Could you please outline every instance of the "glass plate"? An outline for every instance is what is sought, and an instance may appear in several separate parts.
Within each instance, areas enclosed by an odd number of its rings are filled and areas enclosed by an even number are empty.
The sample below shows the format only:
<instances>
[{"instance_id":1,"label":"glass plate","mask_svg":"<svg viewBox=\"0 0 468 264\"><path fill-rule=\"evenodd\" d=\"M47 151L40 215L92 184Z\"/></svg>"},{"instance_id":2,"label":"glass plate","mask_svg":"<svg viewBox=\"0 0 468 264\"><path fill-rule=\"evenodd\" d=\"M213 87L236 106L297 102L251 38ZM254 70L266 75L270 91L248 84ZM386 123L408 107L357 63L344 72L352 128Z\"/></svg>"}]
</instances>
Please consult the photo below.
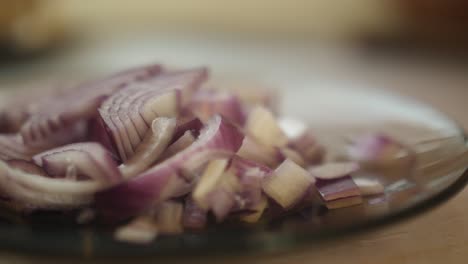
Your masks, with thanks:
<instances>
[{"instance_id":1,"label":"glass plate","mask_svg":"<svg viewBox=\"0 0 468 264\"><path fill-rule=\"evenodd\" d=\"M423 212L438 205L452 197L466 186L468 178L466 170L467 158L466 153L466 141L462 130L451 119L423 104L391 95L363 89L349 89L342 85L316 85L301 88L287 90L284 106L286 114L309 122L322 142L329 147L330 155L338 155L349 137L370 132L382 131L414 147L418 153L418 172L412 176L398 174L391 177L375 175L385 183L385 196L374 197L366 200L362 205L328 211L318 208L305 210L300 214L288 217L268 224L262 223L252 226L232 226L228 224L211 228L205 231L168 237L159 237L154 243L144 246L113 241L111 229L100 226L86 227L69 224L69 214L36 214L26 224L15 215L2 210L3 217L0 226L0 248L10 250L45 255L90 256L163 256L233 254L246 254L252 252L268 252L287 249L299 245L318 243L325 239L338 239L352 232L360 232L370 228L381 227Z\"/></svg>"}]
</instances>

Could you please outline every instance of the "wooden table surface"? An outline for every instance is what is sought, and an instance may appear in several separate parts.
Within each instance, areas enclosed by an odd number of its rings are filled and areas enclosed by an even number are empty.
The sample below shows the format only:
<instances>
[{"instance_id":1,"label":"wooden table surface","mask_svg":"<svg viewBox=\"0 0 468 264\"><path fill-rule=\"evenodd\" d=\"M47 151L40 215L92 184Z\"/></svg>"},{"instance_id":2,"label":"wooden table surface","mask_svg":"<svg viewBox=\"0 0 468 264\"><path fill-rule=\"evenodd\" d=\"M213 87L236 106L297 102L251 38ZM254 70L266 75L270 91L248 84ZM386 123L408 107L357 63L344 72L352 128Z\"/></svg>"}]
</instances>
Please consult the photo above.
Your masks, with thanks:
<instances>
[{"instance_id":1,"label":"wooden table surface","mask_svg":"<svg viewBox=\"0 0 468 264\"><path fill-rule=\"evenodd\" d=\"M346 263L350 264L375 263L383 264L392 263L468 263L468 188L450 201L424 214L387 227L352 236L336 241L330 241L314 247L306 247L286 252L266 255L219 258L183 259L141 260L141 263L160 263L164 262L177 263L266 263L270 264L283 263L297 264L302 263ZM456 73L452 70L445 70L447 74L440 78L425 78L431 75L426 71L409 75L402 74L402 78L392 79L392 88L395 92L414 97L429 103L442 110L457 120L464 128L468 129L468 117L466 103L468 96L468 79L463 72ZM0 256L0 263L71 263L81 261L75 260L26 256L4 252ZM372 72L372 77L390 76L383 73L389 70L385 67L371 69L363 67L362 72L367 73ZM99 260L92 263L122 263L126 260ZM393 67L395 74L404 72L405 68ZM436 72L442 71L437 68Z\"/></svg>"}]
</instances>

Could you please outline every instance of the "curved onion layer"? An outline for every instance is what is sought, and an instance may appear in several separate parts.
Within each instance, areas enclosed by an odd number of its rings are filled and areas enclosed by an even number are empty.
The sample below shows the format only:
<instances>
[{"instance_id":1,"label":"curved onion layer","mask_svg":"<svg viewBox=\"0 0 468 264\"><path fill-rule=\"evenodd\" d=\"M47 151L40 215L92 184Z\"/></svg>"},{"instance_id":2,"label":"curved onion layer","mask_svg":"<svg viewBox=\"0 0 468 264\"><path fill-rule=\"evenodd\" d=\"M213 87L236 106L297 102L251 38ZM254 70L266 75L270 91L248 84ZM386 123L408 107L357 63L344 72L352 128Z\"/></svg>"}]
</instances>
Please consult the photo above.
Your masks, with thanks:
<instances>
[{"instance_id":1,"label":"curved onion layer","mask_svg":"<svg viewBox=\"0 0 468 264\"><path fill-rule=\"evenodd\" d=\"M152 165L155 161L159 159L161 155L168 145L173 136L176 125L176 118L157 118L152 122L151 130L147 132L147 134L137 149L132 157L119 167L120 170L125 178L130 178L142 172Z\"/></svg>"},{"instance_id":2,"label":"curved onion layer","mask_svg":"<svg viewBox=\"0 0 468 264\"><path fill-rule=\"evenodd\" d=\"M39 208L48 209L67 209L80 207L92 203L93 194L108 187L108 184L96 181L76 181L65 179L56 179L44 177L40 175L27 173L27 172L8 166L5 162L0 161L0 188L1 192L13 201L23 203L29 208L35 209Z\"/></svg>"},{"instance_id":3,"label":"curved onion layer","mask_svg":"<svg viewBox=\"0 0 468 264\"><path fill-rule=\"evenodd\" d=\"M152 121L157 117L162 116L177 116L186 97L190 96L200 85L207 78L207 73L205 69L195 69L186 71L163 73L148 82L135 84L122 89L104 101L99 110L101 116L122 160L125 161L133 156L136 148L141 142Z\"/></svg>"},{"instance_id":4,"label":"curved onion layer","mask_svg":"<svg viewBox=\"0 0 468 264\"><path fill-rule=\"evenodd\" d=\"M25 146L21 136L16 134L0 134L0 159L5 160L17 159L24 160L31 160L32 156L43 150Z\"/></svg>"},{"instance_id":5,"label":"curved onion layer","mask_svg":"<svg viewBox=\"0 0 468 264\"><path fill-rule=\"evenodd\" d=\"M204 91L200 91L194 95L188 107L194 114L202 120L205 121L212 117L214 114L219 114L235 123L243 126L246 120L246 116L243 108L241 102L238 97L230 93L224 92Z\"/></svg>"},{"instance_id":6,"label":"curved onion layer","mask_svg":"<svg viewBox=\"0 0 468 264\"><path fill-rule=\"evenodd\" d=\"M237 128L219 116L216 116L209 121L201 132L199 138L192 145L170 158L156 165L140 175L133 178L127 182L105 191L101 192L96 195L96 206L102 214L115 219L124 218L140 213L165 197L170 197L173 193L167 188L172 178L181 176L178 175L182 170L193 171L211 159L222 157L228 157L232 155L237 151L241 144L243 136Z\"/></svg>"},{"instance_id":7,"label":"curved onion layer","mask_svg":"<svg viewBox=\"0 0 468 264\"><path fill-rule=\"evenodd\" d=\"M195 142L196 139L192 131L188 130L178 139L168 147L161 158L161 160L164 160L171 157L181 151L185 149Z\"/></svg>"},{"instance_id":8,"label":"curved onion layer","mask_svg":"<svg viewBox=\"0 0 468 264\"><path fill-rule=\"evenodd\" d=\"M289 140L288 144L288 148L293 150L300 154L306 165L315 165L321 163L325 157L325 149L318 143L316 138L312 130L302 121L287 117L282 117L284 118L279 119L278 123L282 130L287 136Z\"/></svg>"},{"instance_id":9,"label":"curved onion layer","mask_svg":"<svg viewBox=\"0 0 468 264\"><path fill-rule=\"evenodd\" d=\"M110 153L100 144L91 142L87 142L81 143L72 144L50 150L36 155L33 159L37 165L42 166L47 173L48 174L55 177L66 176L67 172L75 171L76 175L80 175L109 185L117 183L122 180L122 176L120 172L117 168L117 164Z\"/></svg>"},{"instance_id":10,"label":"curved onion layer","mask_svg":"<svg viewBox=\"0 0 468 264\"><path fill-rule=\"evenodd\" d=\"M382 134L372 134L360 137L352 144L347 148L348 156L352 159L357 161L368 162L390 162L408 155L408 149L400 143L386 135Z\"/></svg>"},{"instance_id":11,"label":"curved onion layer","mask_svg":"<svg viewBox=\"0 0 468 264\"><path fill-rule=\"evenodd\" d=\"M34 174L43 176L47 176L46 172L40 167L33 163L28 161L22 160L9 160L5 162L12 168L14 168L25 172L30 174Z\"/></svg>"},{"instance_id":12,"label":"curved onion layer","mask_svg":"<svg viewBox=\"0 0 468 264\"><path fill-rule=\"evenodd\" d=\"M160 73L161 69L160 65L150 65L121 72L103 79L85 83L68 92L52 98L39 106L36 112L32 114L21 128L20 131L26 145L31 146L41 146L46 145L50 148L51 142L55 142L56 134L64 136L59 144L65 144L73 141L74 136L68 133L62 133L59 131L75 126L76 121L85 121L94 115L98 107L106 97L132 82L145 80L154 76ZM67 136L71 137L69 140Z\"/></svg>"}]
</instances>

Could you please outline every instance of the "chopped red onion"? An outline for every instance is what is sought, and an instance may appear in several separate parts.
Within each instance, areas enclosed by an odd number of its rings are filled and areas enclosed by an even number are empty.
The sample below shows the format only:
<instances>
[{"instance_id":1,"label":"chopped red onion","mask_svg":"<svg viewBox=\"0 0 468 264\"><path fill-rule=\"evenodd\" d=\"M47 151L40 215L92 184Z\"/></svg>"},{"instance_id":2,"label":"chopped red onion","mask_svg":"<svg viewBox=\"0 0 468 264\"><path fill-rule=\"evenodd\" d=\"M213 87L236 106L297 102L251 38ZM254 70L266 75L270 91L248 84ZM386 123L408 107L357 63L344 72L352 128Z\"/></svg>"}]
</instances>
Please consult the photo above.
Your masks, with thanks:
<instances>
[{"instance_id":1,"label":"chopped red onion","mask_svg":"<svg viewBox=\"0 0 468 264\"><path fill-rule=\"evenodd\" d=\"M182 98L188 94L192 94L207 77L206 69L196 69L191 71L169 72L161 74L148 82L131 85L119 91L104 101L99 110L101 116L122 160L125 161L133 156L135 149L140 143L150 124L157 116L176 116L181 108Z\"/></svg>"},{"instance_id":2,"label":"chopped red onion","mask_svg":"<svg viewBox=\"0 0 468 264\"><path fill-rule=\"evenodd\" d=\"M262 145L274 147L283 147L287 145L288 139L282 130L279 126L272 112L265 108L260 106L258 106L251 110L248 117L246 124L246 131L247 135L251 136Z\"/></svg>"},{"instance_id":3,"label":"chopped red onion","mask_svg":"<svg viewBox=\"0 0 468 264\"><path fill-rule=\"evenodd\" d=\"M127 182L105 191L101 192L96 195L96 204L103 214L109 217L124 218L134 215L148 208L161 199L163 194L171 178L178 177L178 173L182 170L193 171L204 164L211 159L223 157L230 157L237 151L241 144L243 136L237 128L219 116L216 116L208 122L206 126L201 132L199 138L189 147L138 176L133 178Z\"/></svg>"},{"instance_id":4,"label":"chopped red onion","mask_svg":"<svg viewBox=\"0 0 468 264\"><path fill-rule=\"evenodd\" d=\"M171 157L185 149L195 142L196 139L192 131L188 130L177 140L168 147L164 153L161 158L161 160L164 160Z\"/></svg>"},{"instance_id":5,"label":"chopped red onion","mask_svg":"<svg viewBox=\"0 0 468 264\"><path fill-rule=\"evenodd\" d=\"M0 134L0 158L3 160L18 159L27 161L31 159L33 155L41 151L41 149L37 149L25 146L22 139L20 135L14 134Z\"/></svg>"},{"instance_id":6,"label":"chopped red onion","mask_svg":"<svg viewBox=\"0 0 468 264\"><path fill-rule=\"evenodd\" d=\"M266 197L265 196L261 196L260 200L255 206L251 208L254 212L244 215L240 217L240 220L249 223L254 223L258 222L263 214L263 212L267 209L268 205L268 201Z\"/></svg>"},{"instance_id":7,"label":"chopped red onion","mask_svg":"<svg viewBox=\"0 0 468 264\"><path fill-rule=\"evenodd\" d=\"M366 196L374 195L383 194L385 189L383 185L376 179L365 178L359 177L353 177L354 182L358 187L361 193L361 195Z\"/></svg>"},{"instance_id":8,"label":"chopped red onion","mask_svg":"<svg viewBox=\"0 0 468 264\"><path fill-rule=\"evenodd\" d=\"M110 153L103 146L98 143L90 142L84 142L67 145L44 152L36 155L33 158L37 165L42 166L47 173L53 176L65 175L70 168L76 169L77 173L100 182L110 185L118 183L123 180L121 173L117 168L117 164Z\"/></svg>"},{"instance_id":9,"label":"chopped red onion","mask_svg":"<svg viewBox=\"0 0 468 264\"><path fill-rule=\"evenodd\" d=\"M352 178L349 175L344 177L327 180L319 179L318 178L315 184L322 198L330 209L340 207L342 207L348 203L344 200L349 198L352 204L358 203L358 200L362 202L361 193L358 187L354 182Z\"/></svg>"},{"instance_id":10,"label":"chopped red onion","mask_svg":"<svg viewBox=\"0 0 468 264\"><path fill-rule=\"evenodd\" d=\"M116 240L124 242L140 244L146 244L150 243L157 237L158 233L158 229L154 219L148 216L140 216L135 219L128 224L124 225L125 226L120 227L115 231L114 236Z\"/></svg>"},{"instance_id":11,"label":"chopped red onion","mask_svg":"<svg viewBox=\"0 0 468 264\"><path fill-rule=\"evenodd\" d=\"M41 105L38 108L29 118L22 127L21 132L26 145L31 146L42 146L43 144L50 145L50 142L55 142L57 135L61 136L60 144L71 143L77 137L69 131L76 129L75 125L77 121L85 121L94 115L98 107L105 98L111 94L132 82L146 80L160 73L161 69L160 65L152 65L132 69L118 73L100 80L85 83L68 92L55 97ZM65 129L68 132L60 132Z\"/></svg>"},{"instance_id":12,"label":"chopped red onion","mask_svg":"<svg viewBox=\"0 0 468 264\"><path fill-rule=\"evenodd\" d=\"M166 118L163 117L154 119L150 131L148 131L145 137L136 150L134 155L132 157L119 167L122 174L125 178L130 178L142 172L148 168L158 159L169 144L173 136L175 130L176 124L175 118Z\"/></svg>"},{"instance_id":13,"label":"chopped red onion","mask_svg":"<svg viewBox=\"0 0 468 264\"><path fill-rule=\"evenodd\" d=\"M185 206L183 214L183 225L185 228L194 229L201 229L205 227L207 223L207 212L201 208L189 197L190 198L187 198L185 202Z\"/></svg>"},{"instance_id":14,"label":"chopped red onion","mask_svg":"<svg viewBox=\"0 0 468 264\"><path fill-rule=\"evenodd\" d=\"M352 159L357 161L368 162L386 162L394 160L405 156L409 154L407 148L402 144L398 142L394 139L387 136L383 134L371 134L369 135L363 136L357 139L353 144L348 147L348 156Z\"/></svg>"},{"instance_id":15,"label":"chopped red onion","mask_svg":"<svg viewBox=\"0 0 468 264\"><path fill-rule=\"evenodd\" d=\"M46 172L43 169L32 162L23 160L16 160L12 159L5 162L12 168L14 168L25 172L30 174L34 174L43 176L47 176Z\"/></svg>"},{"instance_id":16,"label":"chopped red onion","mask_svg":"<svg viewBox=\"0 0 468 264\"><path fill-rule=\"evenodd\" d=\"M188 106L191 111L197 115L200 119L205 121L211 118L214 114L219 114L233 122L240 125L244 125L246 118L241 102L238 97L234 95L227 92L223 92L205 91L202 90L195 94Z\"/></svg>"},{"instance_id":17,"label":"chopped red onion","mask_svg":"<svg viewBox=\"0 0 468 264\"><path fill-rule=\"evenodd\" d=\"M178 234L183 232L182 218L183 216L183 207L182 203L178 202L171 201L167 201L158 205L157 209L156 218L156 224L158 231L162 234Z\"/></svg>"},{"instance_id":18,"label":"chopped red onion","mask_svg":"<svg viewBox=\"0 0 468 264\"><path fill-rule=\"evenodd\" d=\"M246 136L243 141L242 145L237 154L239 156L245 159L251 160L265 165L269 167L274 168L284 160L284 156L279 149L275 147L265 146L257 142L252 137Z\"/></svg>"},{"instance_id":19,"label":"chopped red onion","mask_svg":"<svg viewBox=\"0 0 468 264\"><path fill-rule=\"evenodd\" d=\"M314 177L308 172L301 167L290 160L286 159L271 175L263 180L263 190L268 196L274 200L284 208L289 208L291 207L302 198L309 188L315 181Z\"/></svg>"}]
</instances>

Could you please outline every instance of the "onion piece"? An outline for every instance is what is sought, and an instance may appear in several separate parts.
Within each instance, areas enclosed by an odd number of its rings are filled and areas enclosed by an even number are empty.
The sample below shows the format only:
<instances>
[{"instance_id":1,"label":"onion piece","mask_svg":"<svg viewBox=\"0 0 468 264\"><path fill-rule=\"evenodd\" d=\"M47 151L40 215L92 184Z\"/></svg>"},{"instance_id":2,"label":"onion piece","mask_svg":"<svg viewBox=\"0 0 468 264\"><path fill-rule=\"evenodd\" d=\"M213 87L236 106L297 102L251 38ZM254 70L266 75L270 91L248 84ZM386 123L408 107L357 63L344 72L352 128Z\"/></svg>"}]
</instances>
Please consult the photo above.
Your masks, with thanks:
<instances>
[{"instance_id":1,"label":"onion piece","mask_svg":"<svg viewBox=\"0 0 468 264\"><path fill-rule=\"evenodd\" d=\"M237 153L237 155L245 159L251 160L265 165L269 167L274 168L284 160L284 156L279 150L278 148L265 146L256 142L252 137L246 136L243 142L241 147Z\"/></svg>"},{"instance_id":2,"label":"onion piece","mask_svg":"<svg viewBox=\"0 0 468 264\"><path fill-rule=\"evenodd\" d=\"M265 178L262 183L263 191L271 198L284 208L289 208L291 207L302 198L309 188L315 181L314 177L308 172L301 167L290 160L286 159L270 176Z\"/></svg>"},{"instance_id":3,"label":"onion piece","mask_svg":"<svg viewBox=\"0 0 468 264\"><path fill-rule=\"evenodd\" d=\"M316 178L324 180L330 180L344 177L358 171L360 167L358 163L354 162L330 162L320 165L314 166L309 169L309 172Z\"/></svg>"},{"instance_id":4,"label":"onion piece","mask_svg":"<svg viewBox=\"0 0 468 264\"><path fill-rule=\"evenodd\" d=\"M172 118L156 118L153 122L151 131L148 131L144 139L136 150L135 155L119 167L122 174L127 179L136 175L142 172L153 164L161 155L168 145L173 136L176 125L176 119Z\"/></svg>"},{"instance_id":5,"label":"onion piece","mask_svg":"<svg viewBox=\"0 0 468 264\"><path fill-rule=\"evenodd\" d=\"M54 176L65 175L67 171L74 168L78 174L85 176L108 185L112 185L118 183L123 180L121 173L117 168L117 164L110 153L103 146L98 143L90 142L80 143L72 144L49 150L45 152L37 154L33 158L36 164L43 167L47 173L49 173Z\"/></svg>"},{"instance_id":6,"label":"onion piece","mask_svg":"<svg viewBox=\"0 0 468 264\"><path fill-rule=\"evenodd\" d=\"M114 238L119 241L140 244L146 244L150 243L157 237L158 233L158 229L156 225L155 221L152 217L146 216L140 216L131 221L130 223L118 228L114 234Z\"/></svg>"},{"instance_id":7,"label":"onion piece","mask_svg":"<svg viewBox=\"0 0 468 264\"><path fill-rule=\"evenodd\" d=\"M360 191L361 195L366 196L374 195L383 194L385 190L384 186L377 179L361 178L353 177L354 182L358 187Z\"/></svg>"},{"instance_id":8,"label":"onion piece","mask_svg":"<svg viewBox=\"0 0 468 264\"><path fill-rule=\"evenodd\" d=\"M286 147L280 149L280 152L286 159L290 159L291 160L300 166L303 167L306 165L306 161L304 159L298 152L293 149Z\"/></svg>"},{"instance_id":9,"label":"onion piece","mask_svg":"<svg viewBox=\"0 0 468 264\"><path fill-rule=\"evenodd\" d=\"M62 136L60 144L71 143L76 135L61 131L75 127L76 122L81 121L86 121L94 115L98 107L107 96L127 85L132 82L144 80L152 77L160 73L161 69L160 65L151 65L149 66L139 67L118 73L100 80L88 82L81 85L46 102L38 107L37 111L29 117L29 118L21 128L20 132L27 146L42 146L46 144L50 146L51 142L56 142L57 134Z\"/></svg>"},{"instance_id":10,"label":"onion piece","mask_svg":"<svg viewBox=\"0 0 468 264\"><path fill-rule=\"evenodd\" d=\"M174 135L173 142L177 140L188 131L192 132L192 133L194 137L198 137L200 133L200 131L203 127L204 125L201 121L201 120L195 117L190 116L186 117L182 116L178 118L177 123L176 131Z\"/></svg>"},{"instance_id":11,"label":"onion piece","mask_svg":"<svg viewBox=\"0 0 468 264\"><path fill-rule=\"evenodd\" d=\"M180 111L183 98L193 93L206 78L207 74L205 69L195 69L194 70L167 72L161 74L149 81L142 83L137 83L121 90L105 100L99 110L101 116L115 145L121 158L125 161L131 157L134 153L135 148L141 143L142 136L156 117L161 116L176 116Z\"/></svg>"},{"instance_id":12,"label":"onion piece","mask_svg":"<svg viewBox=\"0 0 468 264\"><path fill-rule=\"evenodd\" d=\"M30 174L34 174L43 176L47 176L47 174L43 169L32 162L27 161L23 160L10 160L6 161L9 167L17 169L25 172Z\"/></svg>"},{"instance_id":13,"label":"onion piece","mask_svg":"<svg viewBox=\"0 0 468 264\"><path fill-rule=\"evenodd\" d=\"M183 232L182 220L183 214L183 207L182 203L171 201L167 201L160 204L157 208L156 219L156 223L158 230L161 234L179 234Z\"/></svg>"},{"instance_id":14,"label":"onion piece","mask_svg":"<svg viewBox=\"0 0 468 264\"><path fill-rule=\"evenodd\" d=\"M352 196L350 197L342 198L326 202L326 207L329 209L337 209L342 208L349 207L361 204L363 203L363 200L361 196Z\"/></svg>"},{"instance_id":15,"label":"onion piece","mask_svg":"<svg viewBox=\"0 0 468 264\"><path fill-rule=\"evenodd\" d=\"M277 147L283 147L287 145L288 139L282 130L279 126L272 112L265 108L260 106L253 108L249 115L246 124L246 133L254 138L258 142L266 146Z\"/></svg>"},{"instance_id":16,"label":"onion piece","mask_svg":"<svg viewBox=\"0 0 468 264\"><path fill-rule=\"evenodd\" d=\"M360 197L361 193L358 187L354 182L350 176L345 176L343 177L329 180L317 179L315 184L323 200L327 203L337 200L342 199L353 197Z\"/></svg>"},{"instance_id":17,"label":"onion piece","mask_svg":"<svg viewBox=\"0 0 468 264\"><path fill-rule=\"evenodd\" d=\"M267 177L272 173L271 169L261 164L248 160L243 159L237 156L234 156L231 161L231 166L230 164L229 170L233 172L239 180L239 190L236 197L236 210L255 210L258 206L261 201L262 193L262 180Z\"/></svg>"},{"instance_id":18,"label":"onion piece","mask_svg":"<svg viewBox=\"0 0 468 264\"><path fill-rule=\"evenodd\" d=\"M210 193L216 190L220 182L223 178L226 169L228 165L228 159L220 159L209 162L193 191L192 197L196 204L201 208L206 210L210 209L210 202L209 197Z\"/></svg>"},{"instance_id":19,"label":"onion piece","mask_svg":"<svg viewBox=\"0 0 468 264\"><path fill-rule=\"evenodd\" d=\"M164 160L171 157L185 149L195 142L196 138L194 136L192 131L186 131L183 136L182 136L176 141L169 146L163 154L160 160Z\"/></svg>"},{"instance_id":20,"label":"onion piece","mask_svg":"<svg viewBox=\"0 0 468 264\"><path fill-rule=\"evenodd\" d=\"M117 154L116 147L112 141L109 137L104 124L102 120L99 116L94 116L88 123L88 136L89 140L93 142L97 142L104 146L110 152L117 157L118 156Z\"/></svg>"},{"instance_id":21,"label":"onion piece","mask_svg":"<svg viewBox=\"0 0 468 264\"><path fill-rule=\"evenodd\" d=\"M223 159L221 160L214 160L209 163L197 184L194 190L192 197L196 204L201 208L205 210L212 210L217 220L220 221L225 218L234 206L236 202L235 197L236 192L240 190L239 181L235 175L229 171L225 171L228 164L228 160Z\"/></svg>"},{"instance_id":22,"label":"onion piece","mask_svg":"<svg viewBox=\"0 0 468 264\"><path fill-rule=\"evenodd\" d=\"M86 205L92 203L92 194L107 187L107 185L94 181L85 181L79 182L63 179L53 179L34 174L30 174L26 172L10 167L2 161L0 161L0 189L4 195L14 201L24 203L28 208L37 209L35 208L56 209L67 209L74 208Z\"/></svg>"},{"instance_id":23,"label":"onion piece","mask_svg":"<svg viewBox=\"0 0 468 264\"><path fill-rule=\"evenodd\" d=\"M238 97L230 93L221 91L220 92L206 91L200 91L194 95L188 107L194 114L202 120L205 121L209 120L214 114L219 114L237 124L243 126L246 120L246 117L241 102Z\"/></svg>"},{"instance_id":24,"label":"onion piece","mask_svg":"<svg viewBox=\"0 0 468 264\"><path fill-rule=\"evenodd\" d=\"M383 176L388 181L394 181L405 176L413 177L414 175L417 163L417 154L409 147L384 134L370 134L357 138L347 149L347 158L350 160L359 162L362 169L364 170L376 172Z\"/></svg>"},{"instance_id":25,"label":"onion piece","mask_svg":"<svg viewBox=\"0 0 468 264\"><path fill-rule=\"evenodd\" d=\"M120 185L99 193L96 196L96 205L104 216L115 218L124 218L138 214L169 195L165 191L172 178L177 177L181 171L193 171L200 167L208 161L212 159L232 156L239 148L243 139L242 133L234 126L219 116L215 116L207 124L205 128L201 131L198 139L189 147L170 158L156 165L140 175L131 179L127 182Z\"/></svg>"},{"instance_id":26,"label":"onion piece","mask_svg":"<svg viewBox=\"0 0 468 264\"><path fill-rule=\"evenodd\" d=\"M0 159L5 160L15 159L26 160L26 161L31 160L32 156L37 153L43 150L37 149L25 146L22 139L20 135L14 134L0 134Z\"/></svg>"},{"instance_id":27,"label":"onion piece","mask_svg":"<svg viewBox=\"0 0 468 264\"><path fill-rule=\"evenodd\" d=\"M357 139L353 144L348 147L347 151L348 157L354 160L362 162L383 163L388 163L394 161L394 160L403 158L409 155L410 150L402 144L391 138L383 134L371 134L369 135L363 136Z\"/></svg>"},{"instance_id":28,"label":"onion piece","mask_svg":"<svg viewBox=\"0 0 468 264\"><path fill-rule=\"evenodd\" d=\"M249 223L254 223L258 222L261 217L262 216L264 211L267 209L268 205L268 201L266 197L265 196L261 196L260 200L255 206L251 208L255 212L245 215L241 216L240 219L241 221Z\"/></svg>"},{"instance_id":29,"label":"onion piece","mask_svg":"<svg viewBox=\"0 0 468 264\"><path fill-rule=\"evenodd\" d=\"M185 204L183 215L183 225L185 228L194 229L201 229L205 227L207 222L207 212L201 208L200 208L190 197L186 199Z\"/></svg>"}]
</instances>

